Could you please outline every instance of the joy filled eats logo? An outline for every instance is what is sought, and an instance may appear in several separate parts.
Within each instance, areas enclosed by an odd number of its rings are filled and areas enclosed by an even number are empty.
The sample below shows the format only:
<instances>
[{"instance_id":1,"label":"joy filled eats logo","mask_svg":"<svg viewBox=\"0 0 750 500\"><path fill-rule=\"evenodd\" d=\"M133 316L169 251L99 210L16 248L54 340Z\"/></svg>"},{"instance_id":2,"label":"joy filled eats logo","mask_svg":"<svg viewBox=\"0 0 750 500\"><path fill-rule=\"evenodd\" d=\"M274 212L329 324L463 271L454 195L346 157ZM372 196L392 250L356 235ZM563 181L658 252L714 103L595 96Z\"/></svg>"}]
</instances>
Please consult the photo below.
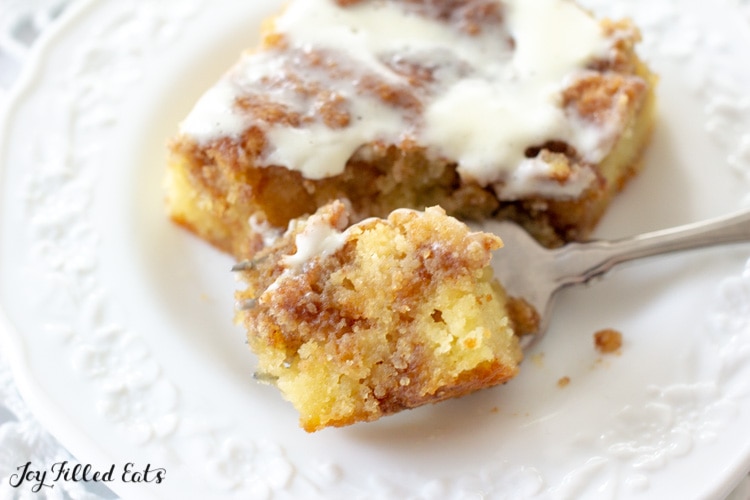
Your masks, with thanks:
<instances>
[{"instance_id":1,"label":"joy filled eats logo","mask_svg":"<svg viewBox=\"0 0 750 500\"><path fill-rule=\"evenodd\" d=\"M106 470L96 470L91 464L72 464L67 461L55 462L51 467L44 469L37 469L30 461L17 467L18 472L9 476L9 485L14 488L29 487L31 492L38 493L44 488L53 488L57 482L98 482L105 483L114 481L118 479L124 483L149 483L160 484L166 477L166 470L162 468L155 468L150 464L140 467L130 461L120 468L113 464Z\"/></svg>"}]
</instances>

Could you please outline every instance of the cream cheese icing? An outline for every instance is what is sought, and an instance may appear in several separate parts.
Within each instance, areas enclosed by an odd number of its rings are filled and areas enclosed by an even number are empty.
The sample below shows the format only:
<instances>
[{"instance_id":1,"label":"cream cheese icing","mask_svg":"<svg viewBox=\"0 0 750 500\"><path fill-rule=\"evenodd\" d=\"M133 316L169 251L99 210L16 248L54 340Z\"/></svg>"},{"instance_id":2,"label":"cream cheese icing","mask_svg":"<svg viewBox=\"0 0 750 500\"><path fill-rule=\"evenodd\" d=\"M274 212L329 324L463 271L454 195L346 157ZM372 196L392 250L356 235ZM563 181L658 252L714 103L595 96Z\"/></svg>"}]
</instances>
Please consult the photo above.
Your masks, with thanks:
<instances>
[{"instance_id":1,"label":"cream cheese icing","mask_svg":"<svg viewBox=\"0 0 750 500\"><path fill-rule=\"evenodd\" d=\"M265 132L269 146L261 160L263 165L282 165L301 172L307 179L320 179L342 173L348 160L366 143L399 144L408 140L425 147L429 154L457 162L460 176L484 185L496 185L497 193L508 200L545 187L547 197L577 196L594 178L593 172L575 171L566 187L550 188L540 160L530 161L525 156L526 148L552 140L570 143L585 162L597 163L605 154L615 132L613 127L585 125L562 106L561 91L595 60L605 58L616 40L605 35L596 19L568 0L472 0L465 4L484 7L489 14L472 27L431 5L390 0L355 1L345 6L334 0L292 0L275 22L274 30L284 37L284 51L269 50L246 54L218 85L208 91L181 125L181 132L203 144L223 137L238 138L252 125ZM238 99L247 94L261 95L297 120L293 123L262 121L238 105ZM388 103L365 85L367 79L410 90L412 101ZM300 73L330 91L326 100L309 100L294 83L295 65ZM334 124L319 120L319 110L338 99L342 104L342 122ZM415 87L398 66L416 64L430 74L428 79ZM308 63L317 54L326 59L324 65Z\"/></svg>"},{"instance_id":2,"label":"cream cheese icing","mask_svg":"<svg viewBox=\"0 0 750 500\"><path fill-rule=\"evenodd\" d=\"M330 221L314 213L306 222L304 229L296 235L295 239L296 253L285 256L282 263L288 268L298 270L306 263L315 257L324 257L332 254L339 250L344 244L347 238L347 233L331 225Z\"/></svg>"},{"instance_id":3,"label":"cream cheese icing","mask_svg":"<svg viewBox=\"0 0 750 500\"><path fill-rule=\"evenodd\" d=\"M379 220L375 217L369 217L350 225L344 229L335 226L326 214L316 214L311 215L303 222L292 220L287 229L287 234L296 231L300 224L304 224L303 228L295 237L295 253L284 256L282 261L286 274L299 272L305 264L316 258L323 258L332 255L341 249L351 237L355 233ZM416 212L414 209L400 208L393 211L392 214Z\"/></svg>"}]
</instances>

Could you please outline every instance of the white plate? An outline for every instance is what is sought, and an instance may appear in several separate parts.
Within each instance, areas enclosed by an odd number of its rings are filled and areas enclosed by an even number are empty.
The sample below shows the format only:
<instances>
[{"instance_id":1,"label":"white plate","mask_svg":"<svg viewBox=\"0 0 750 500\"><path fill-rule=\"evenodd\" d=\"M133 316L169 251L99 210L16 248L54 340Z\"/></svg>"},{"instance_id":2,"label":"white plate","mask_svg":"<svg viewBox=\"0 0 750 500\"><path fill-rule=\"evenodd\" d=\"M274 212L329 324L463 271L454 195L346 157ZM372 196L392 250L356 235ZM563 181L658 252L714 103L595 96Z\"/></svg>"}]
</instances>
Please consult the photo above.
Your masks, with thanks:
<instances>
[{"instance_id":1,"label":"white plate","mask_svg":"<svg viewBox=\"0 0 750 500\"><path fill-rule=\"evenodd\" d=\"M244 47L253 46L261 17L275 11L281 2L143 0L136 2L89 2L77 7L42 45L9 110L1 144L0 299L5 318L1 336L19 385L36 414L80 460L104 471L114 465L116 481L106 484L122 495L143 498L381 497L386 498L700 498L725 496L750 468L750 271L744 269L750 250L746 245L700 251L629 265L590 287L566 292L558 303L552 329L525 361L521 375L508 385L367 424L306 434L297 427L297 415L273 388L256 384L251 377L255 362L232 318L234 281L228 259L166 221L161 186L166 141L202 90L212 83ZM643 52L662 79L659 89L661 116L646 170L616 202L599 229L602 236L621 236L724 214L742 207L750 188L750 82L750 30L738 4L727 1L637 0L626 2L588 1L597 13L633 16L644 30ZM625 340L621 355L601 356L594 350L592 334L605 326L622 330ZM117 479L128 462L167 470L162 483L127 484ZM563 389L556 382L565 375L572 381Z\"/></svg>"}]
</instances>

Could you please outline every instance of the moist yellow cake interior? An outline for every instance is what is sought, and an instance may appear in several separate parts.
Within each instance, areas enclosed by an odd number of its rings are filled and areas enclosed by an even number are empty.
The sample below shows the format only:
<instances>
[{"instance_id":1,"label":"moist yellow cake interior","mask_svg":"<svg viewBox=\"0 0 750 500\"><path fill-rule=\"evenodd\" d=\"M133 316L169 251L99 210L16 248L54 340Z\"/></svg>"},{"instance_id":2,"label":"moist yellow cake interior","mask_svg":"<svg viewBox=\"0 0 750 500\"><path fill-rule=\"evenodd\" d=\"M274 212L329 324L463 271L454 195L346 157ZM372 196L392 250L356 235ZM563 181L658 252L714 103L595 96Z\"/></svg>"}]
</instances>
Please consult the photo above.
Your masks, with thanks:
<instances>
[{"instance_id":1,"label":"moist yellow cake interior","mask_svg":"<svg viewBox=\"0 0 750 500\"><path fill-rule=\"evenodd\" d=\"M383 415L457 396L506 381L516 374L521 355L506 308L506 299L489 266L492 251L502 243L493 235L469 232L467 227L435 207L423 213L399 209L386 220L372 219L347 229L344 245L331 255L314 258L295 271L284 265L286 255L295 254L295 236L306 227L306 221L257 257L258 265L244 274L249 287L239 295L239 300L257 299L255 306L239 314L248 331L248 339L259 360L260 379L271 379L299 411L301 424L307 431L377 419ZM314 221L341 227L345 212L342 204L336 202L313 215Z\"/></svg>"}]
</instances>

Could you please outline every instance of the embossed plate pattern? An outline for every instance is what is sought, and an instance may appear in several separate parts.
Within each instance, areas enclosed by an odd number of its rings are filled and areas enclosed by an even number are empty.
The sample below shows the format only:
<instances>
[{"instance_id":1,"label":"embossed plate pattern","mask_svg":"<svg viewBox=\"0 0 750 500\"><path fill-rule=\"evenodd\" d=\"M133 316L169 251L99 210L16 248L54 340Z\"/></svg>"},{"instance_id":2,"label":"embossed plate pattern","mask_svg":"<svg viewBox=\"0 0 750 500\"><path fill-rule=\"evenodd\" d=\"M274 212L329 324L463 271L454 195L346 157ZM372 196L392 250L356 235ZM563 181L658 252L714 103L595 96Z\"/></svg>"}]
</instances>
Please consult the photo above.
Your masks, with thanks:
<instances>
[{"instance_id":1,"label":"embossed plate pattern","mask_svg":"<svg viewBox=\"0 0 750 500\"><path fill-rule=\"evenodd\" d=\"M256 384L251 377L255 363L232 319L234 282L229 259L169 223L164 217L161 186L165 142L200 93L233 61L241 49L254 44L260 20L277 9L281 1L142 0L135 2L93 1L80 4L41 44L7 115L0 142L0 335L22 392L39 417L79 459L102 469L131 462L167 469L162 484L109 484L120 495L141 498L470 498L722 498L750 469L750 249L745 245L656 259L619 270L598 284L564 293L548 336L528 355L519 378L506 386L366 424L309 435L297 428L295 413L272 388ZM750 88L748 9L733 1L634 0L629 2L585 1L597 14L633 17L644 31L643 53L661 77L659 126L643 173L614 204L598 234L618 237L722 214L747 204L750 181ZM620 355L602 356L594 350L592 333L606 326L622 330L625 342ZM561 377L571 378L568 387L557 386Z\"/></svg>"}]
</instances>

